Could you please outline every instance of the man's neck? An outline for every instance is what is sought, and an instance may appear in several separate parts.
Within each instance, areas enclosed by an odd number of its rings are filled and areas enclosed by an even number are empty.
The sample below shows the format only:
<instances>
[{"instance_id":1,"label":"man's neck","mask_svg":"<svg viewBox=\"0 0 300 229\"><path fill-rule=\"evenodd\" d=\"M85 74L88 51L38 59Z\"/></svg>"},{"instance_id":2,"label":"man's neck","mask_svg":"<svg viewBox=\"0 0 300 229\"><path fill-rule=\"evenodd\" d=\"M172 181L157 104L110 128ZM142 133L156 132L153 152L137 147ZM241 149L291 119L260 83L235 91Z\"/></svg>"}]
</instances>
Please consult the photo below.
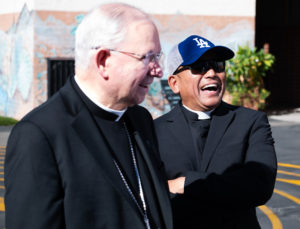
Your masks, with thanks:
<instances>
[{"instance_id":1,"label":"man's neck","mask_svg":"<svg viewBox=\"0 0 300 229\"><path fill-rule=\"evenodd\" d=\"M127 109L127 107L123 109L113 109L110 107L98 101L98 100L94 94L90 91L92 90L88 90L85 86L79 79L76 75L75 75L74 79L80 89L92 102L102 109L106 111L114 114L118 116L119 117L115 120L117 121L120 119Z\"/></svg>"},{"instance_id":2,"label":"man's neck","mask_svg":"<svg viewBox=\"0 0 300 229\"><path fill-rule=\"evenodd\" d=\"M197 114L198 115L198 119L210 119L211 111L212 113L214 109L213 109L209 111L197 111L190 108L183 104L182 104L184 108L192 112Z\"/></svg>"}]
</instances>

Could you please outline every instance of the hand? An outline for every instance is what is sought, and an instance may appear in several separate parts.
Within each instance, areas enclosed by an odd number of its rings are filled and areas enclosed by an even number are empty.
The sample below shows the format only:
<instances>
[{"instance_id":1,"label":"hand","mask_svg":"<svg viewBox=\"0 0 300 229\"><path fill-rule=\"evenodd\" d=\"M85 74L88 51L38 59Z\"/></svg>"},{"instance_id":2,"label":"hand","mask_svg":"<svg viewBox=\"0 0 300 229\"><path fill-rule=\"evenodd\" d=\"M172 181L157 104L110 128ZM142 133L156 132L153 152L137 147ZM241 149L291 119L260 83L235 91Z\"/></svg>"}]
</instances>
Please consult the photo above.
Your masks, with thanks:
<instances>
[{"instance_id":1,"label":"hand","mask_svg":"<svg viewBox=\"0 0 300 229\"><path fill-rule=\"evenodd\" d=\"M177 178L172 180L168 180L169 191L172 193L176 194L179 193L177 194L182 194L184 193L184 189L185 177L179 177Z\"/></svg>"}]
</instances>

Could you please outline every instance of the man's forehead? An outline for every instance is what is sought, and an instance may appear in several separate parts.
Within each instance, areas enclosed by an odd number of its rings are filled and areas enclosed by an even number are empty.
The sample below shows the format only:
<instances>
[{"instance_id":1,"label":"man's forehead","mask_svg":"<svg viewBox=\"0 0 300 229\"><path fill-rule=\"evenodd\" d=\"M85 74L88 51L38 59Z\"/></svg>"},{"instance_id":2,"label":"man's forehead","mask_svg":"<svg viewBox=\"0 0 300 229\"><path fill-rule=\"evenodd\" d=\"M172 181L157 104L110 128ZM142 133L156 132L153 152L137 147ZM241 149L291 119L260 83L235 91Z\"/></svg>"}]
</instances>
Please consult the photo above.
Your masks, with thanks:
<instances>
[{"instance_id":1,"label":"man's forehead","mask_svg":"<svg viewBox=\"0 0 300 229\"><path fill-rule=\"evenodd\" d=\"M136 48L143 49L144 55L148 52L160 52L161 48L160 44L159 35L156 27L151 20L140 20L138 21L133 22L135 23L130 24L126 30L125 38L123 42L121 44L122 47L128 46L132 46Z\"/></svg>"}]
</instances>

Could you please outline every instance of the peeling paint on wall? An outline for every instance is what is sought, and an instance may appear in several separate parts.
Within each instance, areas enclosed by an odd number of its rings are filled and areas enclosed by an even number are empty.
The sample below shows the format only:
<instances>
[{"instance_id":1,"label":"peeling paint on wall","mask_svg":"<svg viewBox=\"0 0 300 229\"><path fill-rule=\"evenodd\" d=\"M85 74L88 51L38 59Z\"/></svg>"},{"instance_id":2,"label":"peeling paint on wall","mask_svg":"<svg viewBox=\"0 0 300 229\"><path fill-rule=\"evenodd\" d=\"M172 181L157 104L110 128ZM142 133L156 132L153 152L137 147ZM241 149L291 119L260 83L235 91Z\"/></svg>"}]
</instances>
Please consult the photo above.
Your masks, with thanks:
<instances>
[{"instance_id":1,"label":"peeling paint on wall","mask_svg":"<svg viewBox=\"0 0 300 229\"><path fill-rule=\"evenodd\" d=\"M76 22L72 25L67 25L60 20L56 19L53 15L49 15L44 22L37 14L35 17L35 23L34 27L35 31L35 57L36 59L35 64L36 86L36 98L37 106L47 100L47 86L48 81L47 74L47 58L73 58L74 54L74 36L73 32L76 25Z\"/></svg>"}]
</instances>

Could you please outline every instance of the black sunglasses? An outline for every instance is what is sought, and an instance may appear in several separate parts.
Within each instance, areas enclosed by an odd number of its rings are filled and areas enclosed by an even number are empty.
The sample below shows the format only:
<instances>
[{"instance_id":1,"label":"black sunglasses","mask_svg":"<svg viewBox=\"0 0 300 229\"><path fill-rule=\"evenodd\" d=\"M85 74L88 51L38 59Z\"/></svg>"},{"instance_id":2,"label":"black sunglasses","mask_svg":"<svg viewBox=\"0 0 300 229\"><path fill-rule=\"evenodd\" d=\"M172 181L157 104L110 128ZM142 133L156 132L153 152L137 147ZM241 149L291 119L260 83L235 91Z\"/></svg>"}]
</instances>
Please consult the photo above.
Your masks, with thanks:
<instances>
[{"instance_id":1,"label":"black sunglasses","mask_svg":"<svg viewBox=\"0 0 300 229\"><path fill-rule=\"evenodd\" d=\"M180 67L182 68L179 68L173 73L174 75L179 73L183 71L188 69L192 71L194 71L200 74L204 74L205 73L211 69L213 69L215 72L220 73L225 71L225 61L202 61L191 65L181 66Z\"/></svg>"}]
</instances>

